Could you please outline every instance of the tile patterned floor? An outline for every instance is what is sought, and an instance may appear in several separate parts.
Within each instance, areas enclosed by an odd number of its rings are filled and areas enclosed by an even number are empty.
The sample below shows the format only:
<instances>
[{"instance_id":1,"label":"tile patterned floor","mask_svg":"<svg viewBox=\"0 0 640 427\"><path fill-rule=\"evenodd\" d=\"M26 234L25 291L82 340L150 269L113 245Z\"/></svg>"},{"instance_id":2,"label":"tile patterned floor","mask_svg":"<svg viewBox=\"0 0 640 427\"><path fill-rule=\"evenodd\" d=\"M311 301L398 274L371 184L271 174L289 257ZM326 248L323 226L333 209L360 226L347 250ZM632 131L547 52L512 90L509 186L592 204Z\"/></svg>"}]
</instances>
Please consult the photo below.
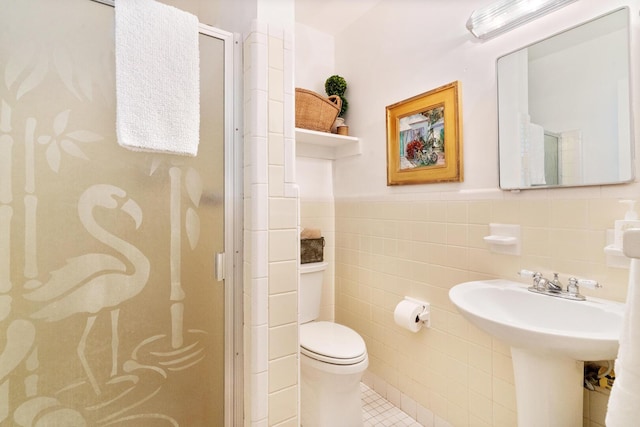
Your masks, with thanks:
<instances>
[{"instance_id":1,"label":"tile patterned floor","mask_svg":"<svg viewBox=\"0 0 640 427\"><path fill-rule=\"evenodd\" d=\"M363 410L364 427L424 427L401 410L388 401L372 389L363 383L361 383L361 387Z\"/></svg>"}]
</instances>

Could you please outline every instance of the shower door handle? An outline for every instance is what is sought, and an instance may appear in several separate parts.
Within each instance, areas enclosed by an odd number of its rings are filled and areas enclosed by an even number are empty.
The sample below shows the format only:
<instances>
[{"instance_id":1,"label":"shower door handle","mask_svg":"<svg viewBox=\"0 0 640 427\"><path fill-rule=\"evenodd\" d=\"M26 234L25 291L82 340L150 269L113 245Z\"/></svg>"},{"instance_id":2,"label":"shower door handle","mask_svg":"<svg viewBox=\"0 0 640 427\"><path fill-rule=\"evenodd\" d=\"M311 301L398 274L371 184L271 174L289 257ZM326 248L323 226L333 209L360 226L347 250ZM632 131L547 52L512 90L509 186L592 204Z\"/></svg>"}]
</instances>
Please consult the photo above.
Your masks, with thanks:
<instances>
[{"instance_id":1,"label":"shower door handle","mask_svg":"<svg viewBox=\"0 0 640 427\"><path fill-rule=\"evenodd\" d=\"M223 281L225 278L225 253L223 252L221 253L216 253L215 255L214 268L214 275L217 281Z\"/></svg>"}]
</instances>

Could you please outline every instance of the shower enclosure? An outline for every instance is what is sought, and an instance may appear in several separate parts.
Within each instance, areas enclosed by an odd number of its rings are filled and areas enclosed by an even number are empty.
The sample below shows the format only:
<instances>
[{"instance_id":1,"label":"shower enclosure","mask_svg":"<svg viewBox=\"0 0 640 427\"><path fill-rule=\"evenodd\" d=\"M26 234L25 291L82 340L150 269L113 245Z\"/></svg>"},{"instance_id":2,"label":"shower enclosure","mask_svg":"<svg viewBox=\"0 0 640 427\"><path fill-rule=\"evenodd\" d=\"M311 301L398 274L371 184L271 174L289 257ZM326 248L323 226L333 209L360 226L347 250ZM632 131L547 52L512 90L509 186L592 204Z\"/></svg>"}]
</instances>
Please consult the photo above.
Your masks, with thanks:
<instances>
[{"instance_id":1,"label":"shower enclosure","mask_svg":"<svg viewBox=\"0 0 640 427\"><path fill-rule=\"evenodd\" d=\"M0 426L230 426L234 376L233 261L220 254L234 252L234 173L233 131L232 38L227 34L201 25L201 123L199 155L191 157L133 152L120 147L116 141L113 7L87 0L0 0Z\"/></svg>"}]
</instances>

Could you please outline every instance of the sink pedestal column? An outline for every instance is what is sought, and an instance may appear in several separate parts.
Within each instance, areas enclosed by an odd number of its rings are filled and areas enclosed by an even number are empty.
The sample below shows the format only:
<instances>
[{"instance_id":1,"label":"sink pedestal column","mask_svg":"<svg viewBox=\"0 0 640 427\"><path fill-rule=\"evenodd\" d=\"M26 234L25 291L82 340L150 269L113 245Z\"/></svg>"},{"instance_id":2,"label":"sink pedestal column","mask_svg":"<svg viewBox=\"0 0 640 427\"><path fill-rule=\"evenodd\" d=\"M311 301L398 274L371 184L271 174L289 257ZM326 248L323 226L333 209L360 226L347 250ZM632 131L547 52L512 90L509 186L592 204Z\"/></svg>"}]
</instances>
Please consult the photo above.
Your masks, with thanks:
<instances>
[{"instance_id":1,"label":"sink pedestal column","mask_svg":"<svg viewBox=\"0 0 640 427\"><path fill-rule=\"evenodd\" d=\"M584 362L562 357L538 353L532 350L528 350L512 347L511 351L514 371L516 394L518 427L582 427L583 411L583 372Z\"/></svg>"}]
</instances>

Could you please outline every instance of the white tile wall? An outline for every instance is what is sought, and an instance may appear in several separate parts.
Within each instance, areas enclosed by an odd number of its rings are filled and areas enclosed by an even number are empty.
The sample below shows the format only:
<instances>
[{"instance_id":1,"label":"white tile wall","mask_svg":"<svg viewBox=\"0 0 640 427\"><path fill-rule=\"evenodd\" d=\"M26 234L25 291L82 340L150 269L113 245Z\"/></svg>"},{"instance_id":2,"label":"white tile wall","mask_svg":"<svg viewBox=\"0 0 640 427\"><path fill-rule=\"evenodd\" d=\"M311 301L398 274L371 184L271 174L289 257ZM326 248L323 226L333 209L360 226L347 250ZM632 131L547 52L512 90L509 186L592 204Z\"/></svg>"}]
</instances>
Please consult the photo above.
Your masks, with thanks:
<instances>
[{"instance_id":1,"label":"white tile wall","mask_svg":"<svg viewBox=\"0 0 640 427\"><path fill-rule=\"evenodd\" d=\"M291 38L280 28L255 21L244 43L245 103L245 204L251 207L245 211L245 304L245 336L248 360L245 364L250 370L245 382L245 426L294 426L298 424L298 327L297 322L298 250L298 191L295 180L293 143L293 93L292 70L285 70L285 57L290 63L293 56Z\"/></svg>"},{"instance_id":2,"label":"white tile wall","mask_svg":"<svg viewBox=\"0 0 640 427\"><path fill-rule=\"evenodd\" d=\"M505 278L517 280L516 272L522 268L539 270L547 274L557 270L564 281L569 274L596 279L606 287L599 290L584 290L585 294L621 301L625 300L628 270L607 267L604 251L606 229L625 214L617 199L589 198L520 198L490 199L447 200L446 194L440 194L440 200L339 200L335 202L335 296L336 320L353 328L365 338L370 358L369 380L376 391L394 402L424 425L482 426L505 427L516 425L515 387L509 347L474 327L462 318L448 299L448 290L457 283L484 278ZM413 334L396 326L393 321L393 309L406 294L432 303L432 328ZM520 223L523 230L523 252L521 256L498 255L491 253L481 237L488 234L488 222ZM606 395L589 393L585 408L585 426L604 424ZM322 209L303 202L301 211Z\"/></svg>"},{"instance_id":3,"label":"white tile wall","mask_svg":"<svg viewBox=\"0 0 640 427\"><path fill-rule=\"evenodd\" d=\"M268 321L268 306L262 303L268 298L268 281L266 277L253 279L251 281L252 285L251 290L251 325L254 326L266 325Z\"/></svg>"}]
</instances>

